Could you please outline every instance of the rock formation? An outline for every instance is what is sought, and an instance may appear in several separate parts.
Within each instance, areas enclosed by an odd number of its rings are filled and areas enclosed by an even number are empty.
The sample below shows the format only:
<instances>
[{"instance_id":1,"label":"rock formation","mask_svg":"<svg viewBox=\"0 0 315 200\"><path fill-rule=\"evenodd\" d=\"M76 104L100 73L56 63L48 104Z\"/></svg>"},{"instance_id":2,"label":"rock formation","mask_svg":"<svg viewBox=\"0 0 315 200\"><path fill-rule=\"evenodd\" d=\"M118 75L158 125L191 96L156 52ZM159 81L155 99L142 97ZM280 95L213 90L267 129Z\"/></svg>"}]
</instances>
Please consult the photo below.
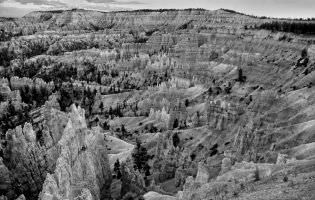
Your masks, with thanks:
<instances>
[{"instance_id":1,"label":"rock formation","mask_svg":"<svg viewBox=\"0 0 315 200\"><path fill-rule=\"evenodd\" d=\"M293 30L270 31L271 24L296 23L313 28L313 21L260 18L224 9L210 11L202 9L168 10L147 10L104 12L74 9L72 10L37 11L16 19L0 18L0 199L70 199L166 199L190 200L201 199L301 199L314 199L315 110L315 73L313 37L287 32ZM131 156L136 143L141 145L146 156L143 160Z\"/></svg>"},{"instance_id":2,"label":"rock formation","mask_svg":"<svg viewBox=\"0 0 315 200\"><path fill-rule=\"evenodd\" d=\"M104 137L101 133L90 131L87 128L84 115L84 111L79 107L72 106L72 110L69 115L69 119L65 128L62 136L58 143L58 146L61 151L59 158L57 159L56 166L54 173L48 174L43 185L43 189L40 195L39 199L74 199L78 197L84 199L105 199L110 197L109 193L111 181L111 175Z\"/></svg>"}]
</instances>

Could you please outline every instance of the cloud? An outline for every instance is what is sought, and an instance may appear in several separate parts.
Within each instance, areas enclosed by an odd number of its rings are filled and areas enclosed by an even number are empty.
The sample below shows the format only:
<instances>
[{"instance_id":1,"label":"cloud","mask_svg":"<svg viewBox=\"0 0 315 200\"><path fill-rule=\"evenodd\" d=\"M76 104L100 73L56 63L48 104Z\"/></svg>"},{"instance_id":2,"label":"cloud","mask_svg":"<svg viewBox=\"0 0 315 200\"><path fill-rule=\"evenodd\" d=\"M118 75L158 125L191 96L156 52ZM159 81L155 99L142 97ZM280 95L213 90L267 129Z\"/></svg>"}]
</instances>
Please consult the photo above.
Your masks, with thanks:
<instances>
[{"instance_id":1,"label":"cloud","mask_svg":"<svg viewBox=\"0 0 315 200\"><path fill-rule=\"evenodd\" d=\"M140 4L144 4L143 2L132 0L123 1L111 0L82 0L84 1L76 0L75 2L71 1L63 0L0 0L0 3L5 2L12 2L12 1L23 4L27 4L42 5L67 5L75 3L76 1L89 3L100 4L118 4L123 5Z\"/></svg>"},{"instance_id":2,"label":"cloud","mask_svg":"<svg viewBox=\"0 0 315 200\"><path fill-rule=\"evenodd\" d=\"M52 0L54 1L42 0L14 0L17 2L23 4L33 3L35 5L54 5L52 6L57 5L65 5L65 4L59 1L56 1Z\"/></svg>"},{"instance_id":3,"label":"cloud","mask_svg":"<svg viewBox=\"0 0 315 200\"><path fill-rule=\"evenodd\" d=\"M94 3L98 3L113 4L119 4L124 5L139 4L144 4L143 2L135 1L124 1L108 0L86 0L89 2Z\"/></svg>"},{"instance_id":4,"label":"cloud","mask_svg":"<svg viewBox=\"0 0 315 200\"><path fill-rule=\"evenodd\" d=\"M19 17L27 11L44 10L67 9L71 9L75 8L95 10L104 11L108 11L127 10L136 9L146 4L141 2L137 0L0 0L0 16L15 16ZM24 12L18 12L23 11Z\"/></svg>"},{"instance_id":5,"label":"cloud","mask_svg":"<svg viewBox=\"0 0 315 200\"><path fill-rule=\"evenodd\" d=\"M9 7L4 7L0 6L0 14L1 12L0 16L3 17L22 17L28 13L29 13L36 10L36 9L23 8Z\"/></svg>"},{"instance_id":6,"label":"cloud","mask_svg":"<svg viewBox=\"0 0 315 200\"><path fill-rule=\"evenodd\" d=\"M144 4L143 2L137 1L124 1L108 0L87 0L88 2L95 3L103 3L110 4L125 5L133 5Z\"/></svg>"},{"instance_id":7,"label":"cloud","mask_svg":"<svg viewBox=\"0 0 315 200\"><path fill-rule=\"evenodd\" d=\"M64 9L77 8L101 10L102 11L122 10L139 9L143 9L150 8L148 9L165 8L190 8L194 7L204 8L212 10L222 8L227 8L249 14L259 15L259 16L290 17L314 17L315 4L315 0L254 0L185 0L0 0L0 16L5 14L7 15L11 13L10 10L13 10L12 14L15 13L21 14L18 10L41 10Z\"/></svg>"},{"instance_id":8,"label":"cloud","mask_svg":"<svg viewBox=\"0 0 315 200\"><path fill-rule=\"evenodd\" d=\"M62 7L67 8L72 7L76 5L81 5L87 8L92 7L94 7L98 5L100 6L111 5L134 5L145 4L143 3L138 1L132 0L127 0L123 1L117 0L74 0L76 1L70 0L72 1L66 0L0 0L0 6L1 8L1 4L6 3L11 6L16 4L29 5L31 4L35 6L45 6L58 7L58 8Z\"/></svg>"},{"instance_id":9,"label":"cloud","mask_svg":"<svg viewBox=\"0 0 315 200\"><path fill-rule=\"evenodd\" d=\"M14 6L15 5L21 5L18 7L21 7L23 5L34 5L34 7L39 6L47 6L54 7L67 6L66 4L61 1L63 0L0 0L0 8L2 3L2 5L6 5L6 4Z\"/></svg>"}]
</instances>

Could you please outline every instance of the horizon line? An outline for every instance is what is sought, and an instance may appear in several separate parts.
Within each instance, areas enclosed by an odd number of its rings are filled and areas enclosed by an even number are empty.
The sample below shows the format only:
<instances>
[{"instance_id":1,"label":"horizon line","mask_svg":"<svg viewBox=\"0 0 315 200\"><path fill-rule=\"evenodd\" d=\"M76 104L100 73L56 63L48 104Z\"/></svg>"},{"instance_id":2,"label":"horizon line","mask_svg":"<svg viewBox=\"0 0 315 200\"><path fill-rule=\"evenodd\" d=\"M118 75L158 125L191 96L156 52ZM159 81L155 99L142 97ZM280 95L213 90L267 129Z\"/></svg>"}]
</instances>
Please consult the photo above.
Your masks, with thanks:
<instances>
[{"instance_id":1,"label":"horizon line","mask_svg":"<svg viewBox=\"0 0 315 200\"><path fill-rule=\"evenodd\" d=\"M238 14L250 17L264 19L268 19L289 20L300 20L304 21L315 20L315 16L311 17L294 17L296 18L288 17L278 17L266 16L260 15L262 16L251 14L243 13L235 10L222 8L212 10L203 8L179 8L181 9L175 8L160 8L150 9L152 8L144 9L125 9L108 11L95 9L77 8L68 8L64 9L60 9L42 10L38 10L32 11L20 17L9 17L1 16L0 14L0 18L11 19L19 19L24 17L31 13L40 12L56 12L73 11L78 10L89 11L93 11L105 13L110 13L131 12L152 12L157 11L161 12L172 11L186 11L190 10L211 11L217 11L221 10L227 12L235 14Z\"/></svg>"}]
</instances>

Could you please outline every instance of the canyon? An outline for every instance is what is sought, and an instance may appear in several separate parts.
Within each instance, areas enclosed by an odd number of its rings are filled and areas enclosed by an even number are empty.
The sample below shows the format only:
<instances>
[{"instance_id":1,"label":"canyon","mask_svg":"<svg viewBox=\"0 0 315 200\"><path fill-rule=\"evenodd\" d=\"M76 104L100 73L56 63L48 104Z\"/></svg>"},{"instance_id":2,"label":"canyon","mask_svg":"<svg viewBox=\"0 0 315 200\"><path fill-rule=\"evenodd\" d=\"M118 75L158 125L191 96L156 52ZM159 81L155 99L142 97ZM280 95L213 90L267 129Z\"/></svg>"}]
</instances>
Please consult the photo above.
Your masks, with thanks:
<instances>
[{"instance_id":1,"label":"canyon","mask_svg":"<svg viewBox=\"0 0 315 200\"><path fill-rule=\"evenodd\" d=\"M168 10L145 10L105 12L78 9L68 10L42 11L32 12L21 18L2 18L0 24L0 199L81 200L119 199L176 200L234 199L239 200L276 200L315 199L315 37L311 34L299 34L284 30L267 30L265 24L286 23L314 24L314 20L278 19L252 16L225 9L211 11L202 9Z\"/></svg>"}]
</instances>

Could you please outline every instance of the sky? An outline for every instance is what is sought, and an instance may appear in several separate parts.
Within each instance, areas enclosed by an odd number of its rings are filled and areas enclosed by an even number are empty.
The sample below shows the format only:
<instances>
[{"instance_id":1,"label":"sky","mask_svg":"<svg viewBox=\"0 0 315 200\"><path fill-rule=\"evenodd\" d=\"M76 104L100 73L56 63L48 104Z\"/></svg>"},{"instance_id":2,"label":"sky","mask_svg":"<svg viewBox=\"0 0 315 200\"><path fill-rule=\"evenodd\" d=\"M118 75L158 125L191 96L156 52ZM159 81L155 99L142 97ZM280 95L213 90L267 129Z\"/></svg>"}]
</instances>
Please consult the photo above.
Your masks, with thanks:
<instances>
[{"instance_id":1,"label":"sky","mask_svg":"<svg viewBox=\"0 0 315 200\"><path fill-rule=\"evenodd\" d=\"M222 8L231 9L240 12L259 16L278 17L301 18L315 17L315 0L0 0L0 16L11 17L21 17L32 11L39 10L71 9L73 8L90 9L106 11L124 10L143 9L172 8L182 9L183 8L202 8L210 10L214 10Z\"/></svg>"}]
</instances>

